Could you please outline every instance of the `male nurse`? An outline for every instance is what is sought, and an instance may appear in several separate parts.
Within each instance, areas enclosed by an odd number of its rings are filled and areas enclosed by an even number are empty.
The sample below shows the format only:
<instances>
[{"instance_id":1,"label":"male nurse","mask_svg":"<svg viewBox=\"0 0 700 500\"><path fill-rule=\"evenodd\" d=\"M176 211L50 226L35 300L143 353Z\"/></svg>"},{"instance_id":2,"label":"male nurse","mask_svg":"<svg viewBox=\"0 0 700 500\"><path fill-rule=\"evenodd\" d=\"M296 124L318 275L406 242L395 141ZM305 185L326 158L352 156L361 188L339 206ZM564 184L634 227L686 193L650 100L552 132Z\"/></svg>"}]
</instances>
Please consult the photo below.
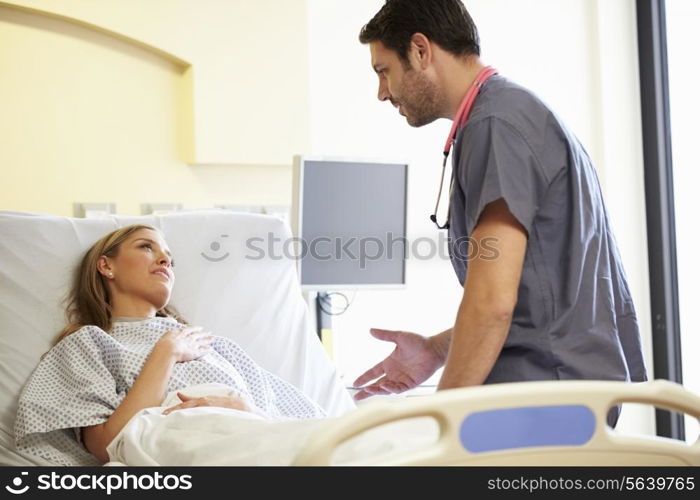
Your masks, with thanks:
<instances>
[{"instance_id":1,"label":"male nurse","mask_svg":"<svg viewBox=\"0 0 700 500\"><path fill-rule=\"evenodd\" d=\"M379 80L378 99L390 102L411 127L421 127L443 117L454 122L445 146L445 157L451 148L453 174L447 221L432 220L449 231L451 261L464 293L452 328L428 337L409 332L371 329L375 338L396 343L395 351L355 380L357 401L375 395L403 392L420 384L445 365L437 390L493 383L544 380L590 379L638 382L646 380L638 322L621 260L607 215L595 169L582 144L566 126L533 92L515 83L481 61L478 31L461 0L389 0L361 31L360 42L369 46L372 66Z\"/></svg>"}]
</instances>

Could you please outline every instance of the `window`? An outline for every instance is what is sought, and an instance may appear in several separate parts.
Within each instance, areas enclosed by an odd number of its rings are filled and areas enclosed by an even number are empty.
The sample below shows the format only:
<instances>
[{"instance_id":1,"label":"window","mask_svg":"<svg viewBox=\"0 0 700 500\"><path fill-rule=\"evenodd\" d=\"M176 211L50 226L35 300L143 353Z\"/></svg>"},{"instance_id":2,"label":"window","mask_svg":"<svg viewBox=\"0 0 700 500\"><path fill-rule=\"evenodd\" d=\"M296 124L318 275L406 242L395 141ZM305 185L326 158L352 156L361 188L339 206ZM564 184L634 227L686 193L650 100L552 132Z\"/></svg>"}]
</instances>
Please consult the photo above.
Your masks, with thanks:
<instances>
[{"instance_id":1,"label":"window","mask_svg":"<svg viewBox=\"0 0 700 500\"><path fill-rule=\"evenodd\" d=\"M700 107L691 85L694 78L696 52L700 42L696 24L700 21L700 3L695 0L637 0L637 10L645 179L650 288L654 358L654 377L681 382L691 391L700 393L700 371L694 356L699 346L693 312L697 295L694 285L700 273L694 263L694 247L699 240L693 219L695 192L700 183L693 156L693 118L700 115ZM698 437L698 423L666 411L656 411L657 435L693 441Z\"/></svg>"},{"instance_id":2,"label":"window","mask_svg":"<svg viewBox=\"0 0 700 500\"><path fill-rule=\"evenodd\" d=\"M671 140L671 151L673 163L673 181L679 304L683 386L700 395L700 364L696 358L700 353L700 324L694 313L698 307L700 276L700 267L697 263L700 235L697 217L698 208L696 202L700 188L700 159L697 148L698 120L700 116L700 100L698 96L697 67L698 48L700 48L700 2L696 0L666 0L666 22ZM686 439L695 440L698 436L698 424L696 420L687 418L686 423Z\"/></svg>"}]
</instances>

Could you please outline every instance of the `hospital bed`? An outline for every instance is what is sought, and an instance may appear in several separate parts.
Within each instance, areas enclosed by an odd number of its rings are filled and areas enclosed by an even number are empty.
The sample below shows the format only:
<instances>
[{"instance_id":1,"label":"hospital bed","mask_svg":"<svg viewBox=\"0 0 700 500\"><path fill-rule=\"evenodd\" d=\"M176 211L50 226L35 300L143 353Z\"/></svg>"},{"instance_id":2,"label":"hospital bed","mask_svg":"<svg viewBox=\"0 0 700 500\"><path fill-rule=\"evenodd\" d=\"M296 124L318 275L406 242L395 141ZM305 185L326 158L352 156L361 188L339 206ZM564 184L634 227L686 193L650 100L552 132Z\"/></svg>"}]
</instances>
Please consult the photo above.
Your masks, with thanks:
<instances>
[{"instance_id":1,"label":"hospital bed","mask_svg":"<svg viewBox=\"0 0 700 500\"><path fill-rule=\"evenodd\" d=\"M19 393L43 353L47 351L65 322L62 302L68 291L72 273L86 249L110 230L133 223L150 224L162 230L177 261L177 277L171 301L191 323L235 340L263 367L291 383L320 404L334 420L311 437L294 462L299 465L333 463L334 451L366 433L381 432L385 423L429 419L438 430L433 444L418 440L423 447L377 463L384 464L477 464L482 465L547 464L552 465L613 463L617 465L700 464L700 442L691 445L658 438L616 436L605 424L606 409L623 401L648 403L700 417L700 399L677 385L659 381L636 385L608 382L568 382L511 384L447 391L430 396L369 402L356 408L316 336L298 282L294 261L285 256L282 245L292 236L287 226L275 217L219 211L195 211L139 217L115 216L103 219L80 219L0 210L0 465L54 465L20 452L14 447L13 428Z\"/></svg>"},{"instance_id":2,"label":"hospital bed","mask_svg":"<svg viewBox=\"0 0 700 500\"><path fill-rule=\"evenodd\" d=\"M663 380L637 384L602 381L567 381L515 383L442 391L428 397L410 398L396 402L382 401L367 405L341 418L316 434L305 446L294 461L295 465L333 465L334 450L350 439L381 426L410 419L427 418L436 420L439 431L433 441L378 462L368 460L366 464L406 466L427 465L433 466L456 465L505 466L551 465L564 466L679 466L700 465L700 438L692 446L680 441L653 437L620 435L606 425L608 409L623 402L643 403L678 411L700 418L700 398L677 385Z\"/></svg>"}]
</instances>

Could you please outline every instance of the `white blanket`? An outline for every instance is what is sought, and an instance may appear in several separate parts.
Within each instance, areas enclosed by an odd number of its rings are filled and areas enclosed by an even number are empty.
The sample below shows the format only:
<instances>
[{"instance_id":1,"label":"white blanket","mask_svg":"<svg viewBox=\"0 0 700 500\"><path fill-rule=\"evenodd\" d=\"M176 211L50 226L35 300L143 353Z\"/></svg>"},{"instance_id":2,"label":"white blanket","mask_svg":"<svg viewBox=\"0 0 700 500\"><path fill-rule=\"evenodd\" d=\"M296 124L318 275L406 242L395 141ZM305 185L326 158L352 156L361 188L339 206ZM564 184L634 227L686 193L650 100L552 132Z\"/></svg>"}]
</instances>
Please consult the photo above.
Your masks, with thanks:
<instances>
[{"instance_id":1,"label":"white blanket","mask_svg":"<svg viewBox=\"0 0 700 500\"><path fill-rule=\"evenodd\" d=\"M108 465L151 466L265 465L274 466L289 465L311 436L335 419L270 419L257 413L214 407L200 407L174 411L166 416L161 414L164 409L180 402L177 396L171 392L160 407L148 408L135 415L107 448L111 461ZM384 426L380 429L364 433L339 447L334 456L334 463L340 465L360 464L367 460L374 461L379 457L386 459L435 441L438 427L431 421L418 422L414 420ZM231 393L229 388L216 385L191 387L182 391L189 395L225 395Z\"/></svg>"},{"instance_id":2,"label":"white blanket","mask_svg":"<svg viewBox=\"0 0 700 500\"><path fill-rule=\"evenodd\" d=\"M20 396L15 424L15 436L18 450L64 465L97 465L97 460L77 441L75 429L103 423L119 407L141 372L154 346L167 331L184 326L172 318L153 318L134 322L116 322L109 333L95 326L86 326L65 338L42 359L25 386ZM267 418L319 418L325 416L325 412L300 390L259 366L246 352L231 339L215 336L211 345L213 351L197 359L174 364L166 391L176 391L200 384L205 388L224 386L233 394L245 398Z\"/></svg>"}]
</instances>

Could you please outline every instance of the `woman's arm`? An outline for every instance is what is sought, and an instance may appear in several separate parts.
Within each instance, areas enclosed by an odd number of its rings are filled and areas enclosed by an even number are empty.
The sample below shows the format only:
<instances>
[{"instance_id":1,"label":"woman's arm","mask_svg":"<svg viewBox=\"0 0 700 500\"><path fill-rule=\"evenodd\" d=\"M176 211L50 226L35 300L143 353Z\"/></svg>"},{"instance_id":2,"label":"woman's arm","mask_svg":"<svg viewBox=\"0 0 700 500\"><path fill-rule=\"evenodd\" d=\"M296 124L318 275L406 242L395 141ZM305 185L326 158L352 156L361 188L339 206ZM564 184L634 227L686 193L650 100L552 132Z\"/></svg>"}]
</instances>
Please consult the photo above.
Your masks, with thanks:
<instances>
[{"instance_id":1,"label":"woman's arm","mask_svg":"<svg viewBox=\"0 0 700 500\"><path fill-rule=\"evenodd\" d=\"M106 448L131 418L143 408L159 406L165 395L169 380L175 363L199 358L209 352L212 336L207 333L201 332L201 328L187 328L180 330L174 330L167 333L157 342L133 385L122 402L105 423L82 428L82 438L87 450L104 463L109 460Z\"/></svg>"},{"instance_id":2,"label":"woman's arm","mask_svg":"<svg viewBox=\"0 0 700 500\"><path fill-rule=\"evenodd\" d=\"M199 407L216 407L227 408L245 411L252 412L254 405L248 402L239 396L217 396L191 397L179 392L177 394L182 403L172 406L163 411L162 415L167 415L172 412L178 410Z\"/></svg>"}]
</instances>

